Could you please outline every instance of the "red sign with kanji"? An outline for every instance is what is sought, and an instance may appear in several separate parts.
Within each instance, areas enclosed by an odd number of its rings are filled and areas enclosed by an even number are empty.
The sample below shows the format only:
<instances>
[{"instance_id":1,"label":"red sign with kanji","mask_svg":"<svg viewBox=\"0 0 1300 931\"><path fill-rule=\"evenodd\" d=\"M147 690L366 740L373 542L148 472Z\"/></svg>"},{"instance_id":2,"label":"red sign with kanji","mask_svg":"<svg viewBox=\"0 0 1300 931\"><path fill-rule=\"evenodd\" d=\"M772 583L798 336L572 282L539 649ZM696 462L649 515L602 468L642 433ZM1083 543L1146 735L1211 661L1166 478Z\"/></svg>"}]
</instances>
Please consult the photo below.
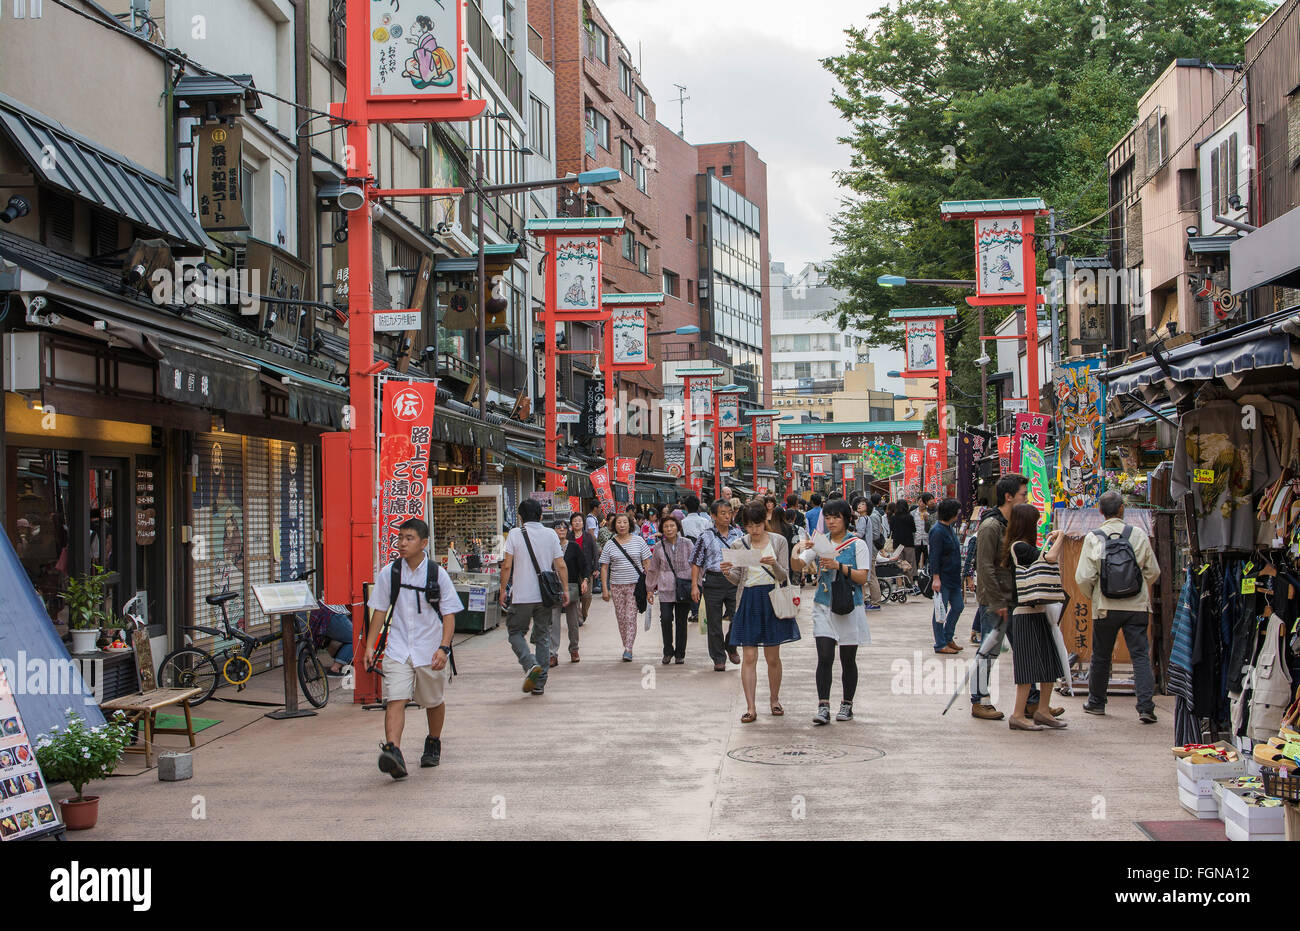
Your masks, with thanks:
<instances>
[{"instance_id":1,"label":"red sign with kanji","mask_svg":"<svg viewBox=\"0 0 1300 931\"><path fill-rule=\"evenodd\" d=\"M428 521L425 506L428 487L428 453L431 440L437 384L433 382L388 381L384 384L380 457L380 526L379 547L382 560L389 563L398 557L396 545L400 524L412 517Z\"/></svg>"}]
</instances>

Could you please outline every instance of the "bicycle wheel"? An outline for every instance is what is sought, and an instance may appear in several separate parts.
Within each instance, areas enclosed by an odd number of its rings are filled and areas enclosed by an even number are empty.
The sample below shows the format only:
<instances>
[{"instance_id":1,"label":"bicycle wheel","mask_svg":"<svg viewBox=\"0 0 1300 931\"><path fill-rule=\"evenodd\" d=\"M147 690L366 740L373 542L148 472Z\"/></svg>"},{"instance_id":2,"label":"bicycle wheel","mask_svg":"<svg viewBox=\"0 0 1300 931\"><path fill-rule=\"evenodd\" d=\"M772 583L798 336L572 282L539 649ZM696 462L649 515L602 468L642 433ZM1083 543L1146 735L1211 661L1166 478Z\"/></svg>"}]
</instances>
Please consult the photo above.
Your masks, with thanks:
<instances>
[{"instance_id":1,"label":"bicycle wheel","mask_svg":"<svg viewBox=\"0 0 1300 931\"><path fill-rule=\"evenodd\" d=\"M298 677L303 695L314 708L324 708L328 702L329 684L324 668L317 657L315 649L309 646L300 649L298 656Z\"/></svg>"},{"instance_id":2,"label":"bicycle wheel","mask_svg":"<svg viewBox=\"0 0 1300 931\"><path fill-rule=\"evenodd\" d=\"M171 652L163 660L159 668L157 679L160 687L167 688L201 688L200 694L189 701L191 707L197 706L212 696L217 684L219 673L211 655L195 647L185 647Z\"/></svg>"}]
</instances>

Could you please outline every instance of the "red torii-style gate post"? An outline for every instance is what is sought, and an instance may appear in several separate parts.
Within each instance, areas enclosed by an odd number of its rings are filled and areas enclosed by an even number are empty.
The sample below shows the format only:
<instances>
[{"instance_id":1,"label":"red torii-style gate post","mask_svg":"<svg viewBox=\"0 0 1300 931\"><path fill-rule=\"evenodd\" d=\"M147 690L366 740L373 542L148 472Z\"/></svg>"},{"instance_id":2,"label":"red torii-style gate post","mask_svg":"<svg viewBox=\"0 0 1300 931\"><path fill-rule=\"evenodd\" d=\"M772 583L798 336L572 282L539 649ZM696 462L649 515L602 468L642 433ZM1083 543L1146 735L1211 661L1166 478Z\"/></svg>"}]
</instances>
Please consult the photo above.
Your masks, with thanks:
<instances>
[{"instance_id":1,"label":"red torii-style gate post","mask_svg":"<svg viewBox=\"0 0 1300 931\"><path fill-rule=\"evenodd\" d=\"M905 356L906 365L900 374L904 378L937 378L936 411L940 458L939 473L947 467L946 378L952 374L946 367L946 351L944 339L944 320L957 315L956 307L929 307L925 308L902 308L889 311L890 318L904 321L906 347Z\"/></svg>"},{"instance_id":2,"label":"red torii-style gate post","mask_svg":"<svg viewBox=\"0 0 1300 931\"><path fill-rule=\"evenodd\" d=\"M1026 404L1028 412L1037 413L1039 408L1038 336L1037 307L1044 302L1037 288L1035 236L1035 218L1049 214L1043 199L1030 197L971 201L947 201L940 204L941 217L945 222L957 219L973 220L975 224L976 262L976 296L966 298L967 304L976 307L1024 304L1025 310L1024 333L1012 338L1026 340L1027 371ZM986 341L1000 338L985 336Z\"/></svg>"},{"instance_id":3,"label":"red torii-style gate post","mask_svg":"<svg viewBox=\"0 0 1300 931\"><path fill-rule=\"evenodd\" d=\"M323 436L325 558L324 595L327 602L353 605L353 640L360 643L366 629L363 590L373 577L379 493L377 484L375 376L387 365L374 359L372 234L371 202L396 192L378 189L371 165L370 124L405 122L454 122L474 119L483 112L487 101L469 99L465 76L465 19L467 4L463 1L410 3L402 14L381 12L375 15L389 17L389 26L374 28L370 0L347 0L346 102L330 104L331 120L346 124L345 169L349 186L360 188L362 197L348 212L349 312L349 407L346 431ZM425 15L435 24L430 36L440 38L451 48L434 49L429 59L437 74L425 70L428 66L406 56L409 49L390 26L406 24L414 36L415 15ZM380 699L379 678L356 664L354 703L371 703ZM407 189L402 195L446 196L450 189Z\"/></svg>"},{"instance_id":4,"label":"red torii-style gate post","mask_svg":"<svg viewBox=\"0 0 1300 931\"><path fill-rule=\"evenodd\" d=\"M648 307L662 307L665 299L663 291L646 293L606 294L603 299L604 319L603 341L605 365L606 425L605 458L612 482L615 475L616 446L614 440L618 420L626 417L619 399L615 395L614 377L617 372L652 371L657 365L649 359L649 324ZM620 417L615 417L611 414L615 409L616 404Z\"/></svg>"},{"instance_id":5,"label":"red torii-style gate post","mask_svg":"<svg viewBox=\"0 0 1300 931\"><path fill-rule=\"evenodd\" d=\"M558 322L600 322L608 329L609 314L602 304L601 261L602 236L621 230L626 222L620 217L556 218L528 219L525 230L542 238L545 250L545 301L540 316L544 331L545 455L547 470L546 489L553 492L566 488L564 478L558 467L558 437L557 358L563 354L608 354L608 350L559 350L557 346ZM609 391L610 376L606 370L606 441L607 452L612 432Z\"/></svg>"}]
</instances>

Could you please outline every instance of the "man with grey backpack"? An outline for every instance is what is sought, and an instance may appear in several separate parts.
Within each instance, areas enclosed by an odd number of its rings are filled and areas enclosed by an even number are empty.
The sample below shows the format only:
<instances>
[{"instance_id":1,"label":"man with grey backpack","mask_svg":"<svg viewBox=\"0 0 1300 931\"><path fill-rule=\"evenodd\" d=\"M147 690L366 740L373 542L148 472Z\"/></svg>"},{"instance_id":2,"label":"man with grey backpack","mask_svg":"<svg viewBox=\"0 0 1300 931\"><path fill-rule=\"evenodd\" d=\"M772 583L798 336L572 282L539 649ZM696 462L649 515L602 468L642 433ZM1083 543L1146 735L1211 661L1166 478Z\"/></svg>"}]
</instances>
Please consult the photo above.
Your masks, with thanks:
<instances>
[{"instance_id":1,"label":"man with grey backpack","mask_svg":"<svg viewBox=\"0 0 1300 931\"><path fill-rule=\"evenodd\" d=\"M1127 524L1123 519L1124 503L1119 492L1107 491L1098 502L1103 524L1085 537L1075 579L1081 594L1092 602L1094 620L1088 698L1083 711L1104 716L1114 643L1122 630L1134 669L1134 682L1139 720L1146 725L1157 722L1154 707L1154 678L1150 657L1147 631L1150 606L1150 585L1161 573L1149 539L1143 528Z\"/></svg>"}]
</instances>

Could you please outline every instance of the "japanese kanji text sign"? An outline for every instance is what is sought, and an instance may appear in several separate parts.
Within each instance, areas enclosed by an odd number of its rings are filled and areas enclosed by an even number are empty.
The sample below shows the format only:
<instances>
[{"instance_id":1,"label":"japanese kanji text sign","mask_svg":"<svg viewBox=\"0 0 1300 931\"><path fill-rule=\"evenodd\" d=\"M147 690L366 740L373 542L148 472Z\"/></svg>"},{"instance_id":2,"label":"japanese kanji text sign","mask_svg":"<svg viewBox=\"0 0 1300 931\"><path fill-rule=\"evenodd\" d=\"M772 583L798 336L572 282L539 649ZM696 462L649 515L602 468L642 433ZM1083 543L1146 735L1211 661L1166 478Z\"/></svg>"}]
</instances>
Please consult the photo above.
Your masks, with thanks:
<instances>
[{"instance_id":1,"label":"japanese kanji text sign","mask_svg":"<svg viewBox=\"0 0 1300 931\"><path fill-rule=\"evenodd\" d=\"M389 562L398 557L396 543L400 525L410 517L428 520L425 507L428 484L428 456L433 424L436 383L390 380L384 384L380 457L380 527L379 548L382 561Z\"/></svg>"}]
</instances>

